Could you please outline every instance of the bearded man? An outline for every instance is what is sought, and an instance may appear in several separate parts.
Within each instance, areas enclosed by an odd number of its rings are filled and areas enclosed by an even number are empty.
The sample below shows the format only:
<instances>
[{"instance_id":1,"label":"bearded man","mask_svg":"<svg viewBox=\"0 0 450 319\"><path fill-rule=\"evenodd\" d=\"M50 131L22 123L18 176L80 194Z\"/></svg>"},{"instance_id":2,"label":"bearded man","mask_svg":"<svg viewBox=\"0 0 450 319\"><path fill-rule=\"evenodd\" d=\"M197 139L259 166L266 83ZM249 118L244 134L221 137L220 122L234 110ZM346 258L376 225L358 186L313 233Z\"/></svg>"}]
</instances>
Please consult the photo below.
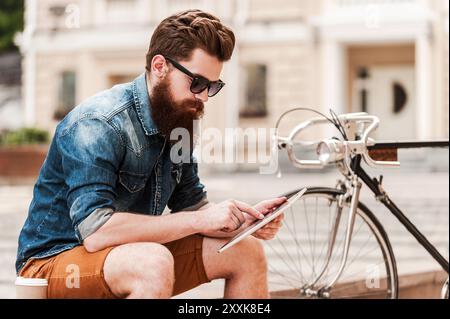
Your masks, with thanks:
<instances>
[{"instance_id":1,"label":"bearded man","mask_svg":"<svg viewBox=\"0 0 450 319\"><path fill-rule=\"evenodd\" d=\"M169 17L162 21L154 31L147 54L145 71L132 82L115 86L88 99L73 109L58 125L47 156L36 183L28 215L20 235L16 266L17 275L28 278L47 278L49 298L169 298L215 279L226 278L224 298L268 298L266 258L260 240L273 238L282 223L277 219L220 255L216 251L231 237L284 202L286 198L275 198L252 206L236 200L229 200L216 204L209 202L204 187L199 180L197 164L190 149L188 161L176 162L171 159L171 132L179 127L193 134L193 122L201 118L204 112L204 104L225 86L220 77L224 62L231 58L235 43L234 33L213 15L197 10L189 10ZM74 275L77 284L67 284ZM166 206L170 209L170 214L162 214Z\"/></svg>"}]
</instances>

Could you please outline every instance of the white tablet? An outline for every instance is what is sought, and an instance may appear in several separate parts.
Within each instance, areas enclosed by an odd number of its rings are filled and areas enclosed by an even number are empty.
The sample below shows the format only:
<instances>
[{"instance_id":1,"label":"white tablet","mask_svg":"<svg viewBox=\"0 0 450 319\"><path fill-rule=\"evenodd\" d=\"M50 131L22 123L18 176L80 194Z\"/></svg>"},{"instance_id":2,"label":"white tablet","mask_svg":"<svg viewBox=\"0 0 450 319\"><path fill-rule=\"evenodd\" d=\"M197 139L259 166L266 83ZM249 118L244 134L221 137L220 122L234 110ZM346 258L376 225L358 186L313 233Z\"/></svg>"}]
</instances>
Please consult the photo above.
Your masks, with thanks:
<instances>
[{"instance_id":1,"label":"white tablet","mask_svg":"<svg viewBox=\"0 0 450 319\"><path fill-rule=\"evenodd\" d=\"M284 203L277 208L272 212L265 215L263 219L257 221L235 236L218 250L218 253L220 253L234 245L249 235L250 235L265 225L273 220L281 214L300 198L301 198L303 194L307 191L307 188L304 188L298 192L298 193L291 197Z\"/></svg>"}]
</instances>

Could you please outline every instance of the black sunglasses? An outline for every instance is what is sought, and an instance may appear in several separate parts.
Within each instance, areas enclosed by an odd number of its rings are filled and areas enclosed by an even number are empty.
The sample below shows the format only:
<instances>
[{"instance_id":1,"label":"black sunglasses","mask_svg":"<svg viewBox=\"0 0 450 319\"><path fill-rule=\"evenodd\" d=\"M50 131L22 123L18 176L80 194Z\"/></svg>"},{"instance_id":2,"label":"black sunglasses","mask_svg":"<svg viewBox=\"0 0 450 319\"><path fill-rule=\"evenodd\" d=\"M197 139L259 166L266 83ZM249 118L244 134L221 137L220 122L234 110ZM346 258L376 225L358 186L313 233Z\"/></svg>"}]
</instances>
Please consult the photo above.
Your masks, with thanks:
<instances>
[{"instance_id":1,"label":"black sunglasses","mask_svg":"<svg viewBox=\"0 0 450 319\"><path fill-rule=\"evenodd\" d=\"M171 64L179 70L187 75L192 78L191 86L190 87L190 91L195 94L199 94L208 88L208 97L212 97L216 95L223 87L225 83L219 79L218 81L211 81L202 76L194 74L177 62L169 57L165 57Z\"/></svg>"}]
</instances>

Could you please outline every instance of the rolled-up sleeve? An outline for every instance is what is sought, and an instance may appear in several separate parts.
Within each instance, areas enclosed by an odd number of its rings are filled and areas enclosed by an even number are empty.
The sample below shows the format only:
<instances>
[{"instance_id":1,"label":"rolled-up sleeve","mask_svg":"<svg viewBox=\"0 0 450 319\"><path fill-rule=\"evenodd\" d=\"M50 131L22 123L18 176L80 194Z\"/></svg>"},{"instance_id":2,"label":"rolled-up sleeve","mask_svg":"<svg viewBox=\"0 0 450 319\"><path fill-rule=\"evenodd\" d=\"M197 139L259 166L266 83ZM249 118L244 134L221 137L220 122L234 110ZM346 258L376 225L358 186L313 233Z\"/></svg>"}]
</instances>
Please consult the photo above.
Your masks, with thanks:
<instances>
[{"instance_id":1,"label":"rolled-up sleeve","mask_svg":"<svg viewBox=\"0 0 450 319\"><path fill-rule=\"evenodd\" d=\"M124 148L119 135L113 127L102 119L92 118L78 121L58 137L58 147L61 157L61 161L66 184L68 188L67 195L67 202L71 220L77 236L80 242L101 227L112 215L115 210L114 202L116 197L115 188L119 166L123 156Z\"/></svg>"},{"instance_id":2,"label":"rolled-up sleeve","mask_svg":"<svg viewBox=\"0 0 450 319\"><path fill-rule=\"evenodd\" d=\"M204 185L200 181L198 174L198 165L192 155L190 163L182 163L182 173L180 183L176 187L168 202L168 206L171 212L178 212L184 210L196 210L208 203L207 196Z\"/></svg>"}]
</instances>

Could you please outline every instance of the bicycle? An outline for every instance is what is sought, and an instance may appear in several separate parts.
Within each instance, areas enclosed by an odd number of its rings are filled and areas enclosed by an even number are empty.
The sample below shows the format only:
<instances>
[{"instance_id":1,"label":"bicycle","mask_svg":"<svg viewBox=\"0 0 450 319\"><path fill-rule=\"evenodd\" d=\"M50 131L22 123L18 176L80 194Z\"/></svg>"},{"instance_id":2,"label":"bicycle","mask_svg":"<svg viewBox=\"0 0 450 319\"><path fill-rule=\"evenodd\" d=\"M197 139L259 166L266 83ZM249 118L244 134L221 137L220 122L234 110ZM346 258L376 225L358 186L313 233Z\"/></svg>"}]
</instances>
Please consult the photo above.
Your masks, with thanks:
<instances>
[{"instance_id":1,"label":"bicycle","mask_svg":"<svg viewBox=\"0 0 450 319\"><path fill-rule=\"evenodd\" d=\"M362 166L362 160L370 167L398 167L397 150L405 148L432 147L448 147L449 141L411 142L377 142L368 136L379 127L379 119L375 116L364 113L355 113L336 115L332 110L330 118L315 110L304 108L296 108L283 113L278 120L273 138L275 147L281 150L286 150L289 160L295 167L320 169L334 164L343 176L334 188L324 187L309 187L304 197L295 203L285 214L283 226L275 239L266 242L269 270L269 284L275 287L284 285L282 290L273 289L272 296L276 298L398 298L399 282L395 257L387 233L382 224L371 210L360 201L360 193L363 183L372 191L377 201L381 202L417 240L440 265L448 275L449 263L388 196L382 185L383 176L374 179L368 175ZM292 112L301 110L311 111L321 115L299 124L286 136L279 136L279 126L283 117ZM330 123L337 129L341 136L317 141L299 140L299 135L306 129L316 125ZM299 159L294 150L295 146L315 147L317 159ZM441 297L448 298L448 279L442 288ZM289 197L297 192L300 188L283 195ZM343 225L345 219L347 224Z\"/></svg>"}]
</instances>

